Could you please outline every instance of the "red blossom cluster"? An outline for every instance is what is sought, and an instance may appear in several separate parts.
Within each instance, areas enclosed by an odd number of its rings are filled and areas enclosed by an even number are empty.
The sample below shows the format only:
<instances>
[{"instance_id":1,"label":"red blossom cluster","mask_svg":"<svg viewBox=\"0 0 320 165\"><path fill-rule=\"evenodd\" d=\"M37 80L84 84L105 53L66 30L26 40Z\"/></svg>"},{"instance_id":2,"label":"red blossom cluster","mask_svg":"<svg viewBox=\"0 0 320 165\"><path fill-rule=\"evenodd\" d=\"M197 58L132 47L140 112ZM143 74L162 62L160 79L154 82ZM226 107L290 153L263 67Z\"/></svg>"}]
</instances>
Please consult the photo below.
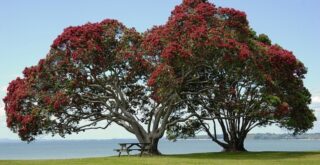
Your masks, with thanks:
<instances>
[{"instance_id":1,"label":"red blossom cluster","mask_svg":"<svg viewBox=\"0 0 320 165\"><path fill-rule=\"evenodd\" d=\"M283 82L287 81L291 81L296 78L294 77L297 76L302 76L305 72L305 70L303 64L296 59L296 58L291 51L286 50L277 45L269 45L259 42L255 43L259 46L264 56L259 56L255 57L256 62L257 60L258 67L264 74L265 79L267 83L272 84L273 84L275 79L281 80Z\"/></svg>"},{"instance_id":2,"label":"red blossom cluster","mask_svg":"<svg viewBox=\"0 0 320 165\"><path fill-rule=\"evenodd\" d=\"M175 42L171 42L163 51L161 55L162 58L169 59L175 56L176 55L183 57L187 57L190 56L190 53L183 49L183 47L179 44Z\"/></svg>"},{"instance_id":3,"label":"red blossom cluster","mask_svg":"<svg viewBox=\"0 0 320 165\"><path fill-rule=\"evenodd\" d=\"M43 60L39 60L39 65L25 68L23 72L24 78L19 77L12 81L9 85L7 89L7 95L3 100L6 104L5 103L5 108L7 116L7 123L8 127L12 126L13 123L17 121L22 123L23 125L27 125L28 121L32 121L32 116L24 115L24 111L31 106L31 102L32 102L29 98L30 95L32 95L31 88L31 84L34 83L38 73L42 70L44 62Z\"/></svg>"},{"instance_id":4,"label":"red blossom cluster","mask_svg":"<svg viewBox=\"0 0 320 165\"><path fill-rule=\"evenodd\" d=\"M185 0L182 4L175 7L167 23L162 26L155 27L147 33L143 43L143 47L150 56L159 56L163 59L158 62L160 63L170 63L176 59L189 63L188 60L194 61L205 61L206 49L208 49L225 50L225 51L219 55L222 56L229 62L247 59L251 54L251 49L248 44L243 35L249 36L249 28L245 13L237 10L226 8L217 8L212 4L202 0ZM152 74L153 77L149 84L154 84L154 76L160 74ZM154 72L158 73L160 69L154 69ZM163 65L158 65L159 67Z\"/></svg>"},{"instance_id":5,"label":"red blossom cluster","mask_svg":"<svg viewBox=\"0 0 320 165\"><path fill-rule=\"evenodd\" d=\"M247 45L243 44L242 43L239 47L239 58L243 60L248 58L250 54L250 51Z\"/></svg>"},{"instance_id":6,"label":"red blossom cluster","mask_svg":"<svg viewBox=\"0 0 320 165\"><path fill-rule=\"evenodd\" d=\"M42 98L42 102L43 101L45 105L50 105L52 101L51 97L49 96L45 96Z\"/></svg>"},{"instance_id":7,"label":"red blossom cluster","mask_svg":"<svg viewBox=\"0 0 320 165\"><path fill-rule=\"evenodd\" d=\"M281 48L282 47L271 45L273 46L268 47L267 54L270 55L270 62L271 62L277 67L282 67L277 65L280 65L283 63L285 65L291 65L295 64L297 60L293 54L292 52L286 50Z\"/></svg>"},{"instance_id":8,"label":"red blossom cluster","mask_svg":"<svg viewBox=\"0 0 320 165\"><path fill-rule=\"evenodd\" d=\"M156 34L160 34L158 35L152 35L149 33L148 32L143 41L143 48L147 51L149 55L153 55L158 53L157 50L161 50L162 48L161 36L163 36L165 35L161 29L163 28L157 28L155 27L152 31Z\"/></svg>"},{"instance_id":9,"label":"red blossom cluster","mask_svg":"<svg viewBox=\"0 0 320 165\"><path fill-rule=\"evenodd\" d=\"M204 17L209 17L216 13L216 9L214 5L209 3L198 3L200 4L196 6L195 10L197 13L198 14Z\"/></svg>"},{"instance_id":10,"label":"red blossom cluster","mask_svg":"<svg viewBox=\"0 0 320 165\"><path fill-rule=\"evenodd\" d=\"M203 25L202 26L196 27L192 30L194 32L191 32L190 37L195 40L207 37L207 27Z\"/></svg>"},{"instance_id":11,"label":"red blossom cluster","mask_svg":"<svg viewBox=\"0 0 320 165\"><path fill-rule=\"evenodd\" d=\"M64 93L60 92L58 92L58 94L57 92L51 101L51 105L52 103L53 105L54 110L58 110L63 106L67 105L68 103L68 98Z\"/></svg>"},{"instance_id":12,"label":"red blossom cluster","mask_svg":"<svg viewBox=\"0 0 320 165\"><path fill-rule=\"evenodd\" d=\"M28 87L27 87L24 79L18 78L12 82L11 81L7 90L8 91L7 95L4 99L4 102L8 104L5 105L5 109L8 117L7 118L7 124L9 128L15 121L21 121L23 117L21 116L20 111L21 108L20 101L28 97L28 93L27 91Z\"/></svg>"},{"instance_id":13,"label":"red blossom cluster","mask_svg":"<svg viewBox=\"0 0 320 165\"><path fill-rule=\"evenodd\" d=\"M28 113L33 110L34 102L33 95L35 95L32 89L36 80L44 68L45 62L44 58L39 61L38 65L30 67L25 68L23 72L24 78L19 77L15 80L10 83L7 90L7 96L3 100L5 103L5 109L7 116L7 126L11 128L15 128L19 135L23 139L27 139L27 133L33 129L36 125L35 118L36 118L33 113Z\"/></svg>"},{"instance_id":14,"label":"red blossom cluster","mask_svg":"<svg viewBox=\"0 0 320 165\"><path fill-rule=\"evenodd\" d=\"M206 2L206 0L183 0L183 3L181 3L187 6L195 6L204 2Z\"/></svg>"},{"instance_id":15,"label":"red blossom cluster","mask_svg":"<svg viewBox=\"0 0 320 165\"><path fill-rule=\"evenodd\" d=\"M272 63L274 67L281 67L286 65L289 66L295 65L297 64L297 60L296 58L291 51L286 50L277 45L270 45L260 42L256 42L257 45L261 47L261 49L265 55L267 55L269 62L271 62Z\"/></svg>"},{"instance_id":16,"label":"red blossom cluster","mask_svg":"<svg viewBox=\"0 0 320 165\"><path fill-rule=\"evenodd\" d=\"M234 19L234 21L248 22L247 21L246 16L245 12L244 12L237 10L236 10L232 8L221 8L221 6L218 10L218 13L224 15L222 16L226 16L228 20L229 19Z\"/></svg>"},{"instance_id":17,"label":"red blossom cluster","mask_svg":"<svg viewBox=\"0 0 320 165\"><path fill-rule=\"evenodd\" d=\"M5 104L5 108L7 116L7 126L17 128L17 132L19 133L19 136L23 138L31 127L35 124L33 115L31 114L27 114L26 116L26 111L31 107L29 97L30 96L29 89L26 79L17 78L17 79L11 82L7 90L8 91L7 96L6 96L3 101L7 104ZM19 123L19 126L17 126L17 123Z\"/></svg>"},{"instance_id":18,"label":"red blossom cluster","mask_svg":"<svg viewBox=\"0 0 320 165\"><path fill-rule=\"evenodd\" d=\"M161 73L162 73L163 69L165 66L166 65L162 64L158 67L157 67L155 71L153 71L148 81L148 85L151 86L153 86L156 82L156 80Z\"/></svg>"},{"instance_id":19,"label":"red blossom cluster","mask_svg":"<svg viewBox=\"0 0 320 165\"><path fill-rule=\"evenodd\" d=\"M22 120L21 123L24 125L26 125L32 122L33 118L33 116L31 115L25 115Z\"/></svg>"},{"instance_id":20,"label":"red blossom cluster","mask_svg":"<svg viewBox=\"0 0 320 165\"><path fill-rule=\"evenodd\" d=\"M290 111L289 110L289 104L286 102L284 102L279 105L278 106L275 112L275 116L278 117L283 117L288 115Z\"/></svg>"},{"instance_id":21,"label":"red blossom cluster","mask_svg":"<svg viewBox=\"0 0 320 165\"><path fill-rule=\"evenodd\" d=\"M66 52L65 53L66 56L71 56L73 60L81 60L86 61L88 57L88 53L102 54L105 49L104 46L104 42L113 42L114 36L118 35L118 33L122 33L121 30L125 27L116 20L107 19L99 23L88 23L81 26L69 27L64 30L64 32L55 39L51 47L55 49L59 49ZM100 56L97 56L96 61L107 60Z\"/></svg>"},{"instance_id":22,"label":"red blossom cluster","mask_svg":"<svg viewBox=\"0 0 320 165\"><path fill-rule=\"evenodd\" d=\"M25 77L30 77L34 76L34 73L35 75L38 70L38 67L36 66L31 66L33 67L28 67L24 69L23 73Z\"/></svg>"},{"instance_id":23,"label":"red blossom cluster","mask_svg":"<svg viewBox=\"0 0 320 165\"><path fill-rule=\"evenodd\" d=\"M249 31L249 29L245 27L248 26L248 22L245 13L231 8L223 8L219 7L217 13L222 16L225 20L223 23L225 26L225 27L229 27L234 28L240 32L241 33L245 33L246 35Z\"/></svg>"}]
</instances>

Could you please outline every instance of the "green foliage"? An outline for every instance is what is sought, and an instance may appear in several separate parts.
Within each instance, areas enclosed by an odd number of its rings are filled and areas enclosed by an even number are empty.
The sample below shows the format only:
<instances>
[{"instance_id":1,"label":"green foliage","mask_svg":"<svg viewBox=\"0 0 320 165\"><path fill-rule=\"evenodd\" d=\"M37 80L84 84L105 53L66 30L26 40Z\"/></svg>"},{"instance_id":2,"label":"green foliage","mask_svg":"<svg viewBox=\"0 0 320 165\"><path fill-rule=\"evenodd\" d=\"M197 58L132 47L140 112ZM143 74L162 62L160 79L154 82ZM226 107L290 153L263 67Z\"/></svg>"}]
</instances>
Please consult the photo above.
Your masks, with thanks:
<instances>
[{"instance_id":1,"label":"green foliage","mask_svg":"<svg viewBox=\"0 0 320 165\"><path fill-rule=\"evenodd\" d=\"M270 103L270 105L276 106L280 104L281 103L281 99L277 96L271 95L267 95L267 97L266 95L264 99L269 103Z\"/></svg>"},{"instance_id":2,"label":"green foliage","mask_svg":"<svg viewBox=\"0 0 320 165\"><path fill-rule=\"evenodd\" d=\"M184 123L179 123L174 126L168 128L166 134L167 132L167 139L174 141L175 141L182 138L182 139L190 137L195 137L196 133L200 130L201 130L201 125L198 120L189 120Z\"/></svg>"},{"instance_id":3,"label":"green foliage","mask_svg":"<svg viewBox=\"0 0 320 165\"><path fill-rule=\"evenodd\" d=\"M258 35L257 40L265 44L270 45L271 45L271 41L267 35L263 34L259 34L259 37Z\"/></svg>"}]
</instances>

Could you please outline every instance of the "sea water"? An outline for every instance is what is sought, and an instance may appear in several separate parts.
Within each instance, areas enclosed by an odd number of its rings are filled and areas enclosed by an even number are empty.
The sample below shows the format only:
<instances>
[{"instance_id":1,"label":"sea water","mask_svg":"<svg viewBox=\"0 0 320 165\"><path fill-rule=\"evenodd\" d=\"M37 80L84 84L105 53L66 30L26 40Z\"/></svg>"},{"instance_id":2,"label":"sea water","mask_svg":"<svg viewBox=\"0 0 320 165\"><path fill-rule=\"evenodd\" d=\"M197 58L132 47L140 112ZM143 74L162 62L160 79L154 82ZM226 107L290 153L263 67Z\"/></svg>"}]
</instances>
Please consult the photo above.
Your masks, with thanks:
<instances>
[{"instance_id":1,"label":"sea water","mask_svg":"<svg viewBox=\"0 0 320 165\"><path fill-rule=\"evenodd\" d=\"M15 159L61 159L72 158L95 157L113 156L118 154L113 149L119 148L118 143L129 142L136 142L136 140L130 139L114 139L110 140L60 140L46 141L42 140L33 142L28 144L24 142L12 141L0 142L0 159L4 160ZM246 149L250 151L320 151L320 140L304 140L292 139L270 140L263 140L247 139L245 142ZM200 140L196 139L180 140L173 142L164 139L159 142L159 149L162 154L179 154L203 152L218 152L223 149L210 140Z\"/></svg>"}]
</instances>

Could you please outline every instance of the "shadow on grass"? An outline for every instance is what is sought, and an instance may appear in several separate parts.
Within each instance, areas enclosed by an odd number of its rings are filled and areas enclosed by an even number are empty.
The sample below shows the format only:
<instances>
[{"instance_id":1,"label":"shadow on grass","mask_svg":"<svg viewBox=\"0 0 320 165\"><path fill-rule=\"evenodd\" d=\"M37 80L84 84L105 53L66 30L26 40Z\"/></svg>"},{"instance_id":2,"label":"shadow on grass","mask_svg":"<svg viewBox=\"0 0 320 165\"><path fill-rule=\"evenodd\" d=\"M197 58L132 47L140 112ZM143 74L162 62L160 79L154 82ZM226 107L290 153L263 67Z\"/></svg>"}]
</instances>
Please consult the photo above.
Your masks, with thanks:
<instances>
[{"instance_id":1,"label":"shadow on grass","mask_svg":"<svg viewBox=\"0 0 320 165\"><path fill-rule=\"evenodd\" d=\"M247 152L229 153L219 152L221 153L215 152L217 153L198 153L179 155L165 155L169 157L182 158L201 159L221 159L248 160L253 159L258 160L267 160L280 159L297 158L315 155L319 155L320 158L320 152Z\"/></svg>"}]
</instances>

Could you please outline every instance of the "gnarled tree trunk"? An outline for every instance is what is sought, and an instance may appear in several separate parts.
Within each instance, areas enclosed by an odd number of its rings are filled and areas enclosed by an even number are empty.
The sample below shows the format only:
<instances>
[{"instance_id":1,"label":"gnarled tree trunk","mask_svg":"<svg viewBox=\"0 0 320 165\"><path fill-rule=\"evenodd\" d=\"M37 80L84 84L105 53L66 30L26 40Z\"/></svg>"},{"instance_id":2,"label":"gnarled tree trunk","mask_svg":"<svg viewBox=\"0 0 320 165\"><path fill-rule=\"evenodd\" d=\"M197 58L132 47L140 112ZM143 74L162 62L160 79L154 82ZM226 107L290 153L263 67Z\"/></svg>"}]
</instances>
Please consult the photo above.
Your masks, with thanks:
<instances>
[{"instance_id":1,"label":"gnarled tree trunk","mask_svg":"<svg viewBox=\"0 0 320 165\"><path fill-rule=\"evenodd\" d=\"M136 133L135 134L140 144L141 143L150 143L150 145L146 149L148 150L143 152L144 154L153 155L161 155L161 153L158 148L158 145L159 141L163 135L164 134L157 134L152 132L148 133L143 133L140 131Z\"/></svg>"},{"instance_id":2,"label":"gnarled tree trunk","mask_svg":"<svg viewBox=\"0 0 320 165\"><path fill-rule=\"evenodd\" d=\"M223 145L219 145L222 147L223 147L223 152L245 152L247 151L244 146L244 140L235 140L232 142L230 142Z\"/></svg>"},{"instance_id":3,"label":"gnarled tree trunk","mask_svg":"<svg viewBox=\"0 0 320 165\"><path fill-rule=\"evenodd\" d=\"M226 123L228 123L229 122L225 122L221 119L218 119L218 122L222 130L223 138L223 140L218 139L218 137L216 131L216 124L215 119L212 119L214 128L213 132L212 134L210 129L208 125L206 124L199 117L199 120L201 124L205 131L211 139L212 141L216 143L223 148L222 152L245 152L247 151L244 146L244 141L248 133L252 127L249 127L249 129L245 129L246 125L243 127L243 125L236 126L228 124L228 128ZM236 128L242 128L244 129L238 129Z\"/></svg>"},{"instance_id":4,"label":"gnarled tree trunk","mask_svg":"<svg viewBox=\"0 0 320 165\"><path fill-rule=\"evenodd\" d=\"M152 138L151 140L150 138L150 143L151 143L149 147L150 147L149 150L149 154L154 155L161 155L161 153L158 149L158 145L160 138Z\"/></svg>"}]
</instances>

